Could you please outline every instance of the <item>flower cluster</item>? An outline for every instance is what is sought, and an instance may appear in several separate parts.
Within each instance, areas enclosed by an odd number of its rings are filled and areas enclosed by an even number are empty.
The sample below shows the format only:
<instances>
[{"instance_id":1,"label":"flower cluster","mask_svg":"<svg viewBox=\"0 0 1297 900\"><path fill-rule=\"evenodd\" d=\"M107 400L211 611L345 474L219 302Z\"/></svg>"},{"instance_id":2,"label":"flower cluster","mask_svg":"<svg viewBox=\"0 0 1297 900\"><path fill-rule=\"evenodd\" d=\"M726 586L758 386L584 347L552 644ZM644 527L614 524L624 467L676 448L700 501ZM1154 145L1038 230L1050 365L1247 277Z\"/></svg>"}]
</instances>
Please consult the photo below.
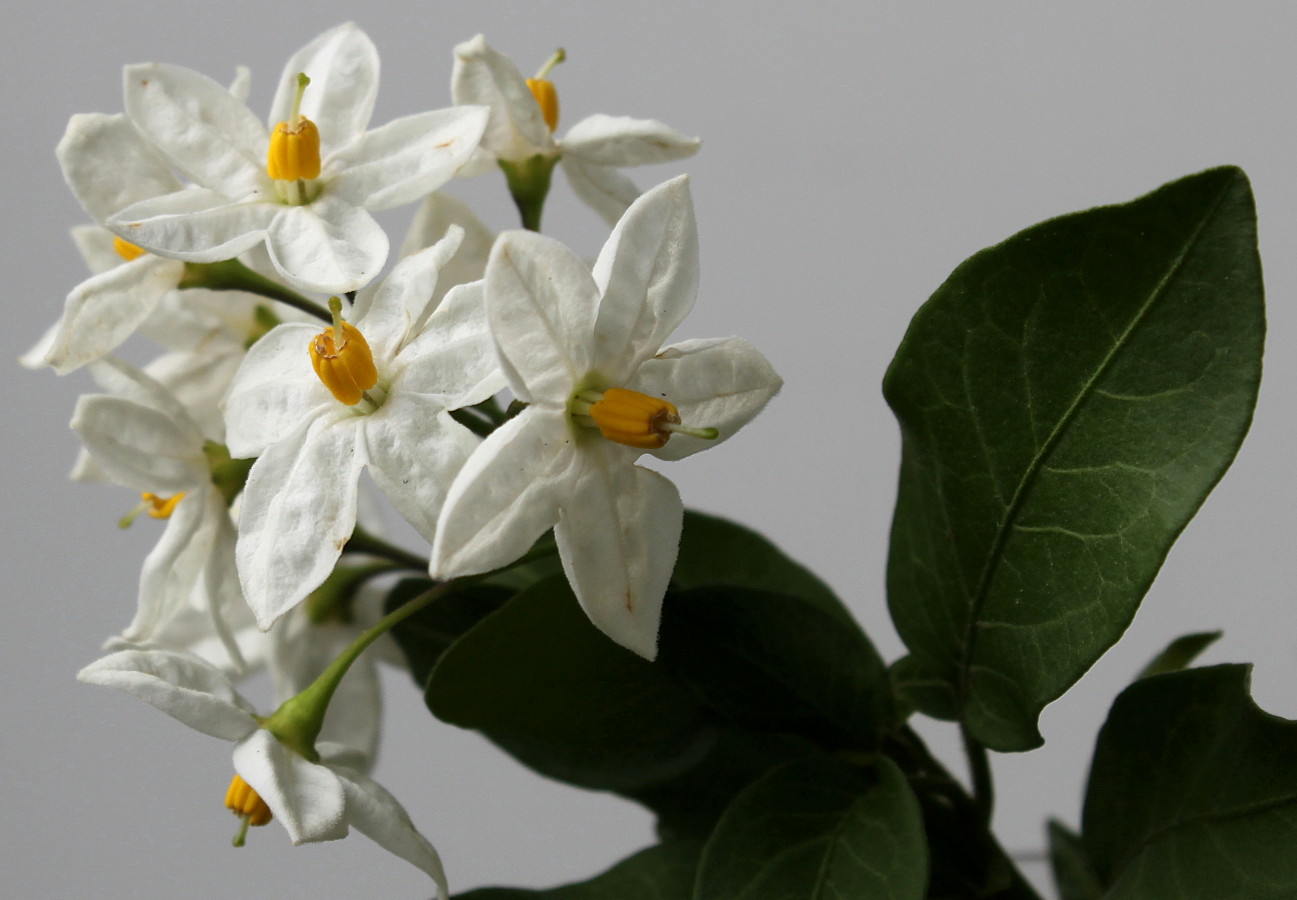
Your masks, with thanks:
<instances>
[{"instance_id":1,"label":"flower cluster","mask_svg":"<svg viewBox=\"0 0 1297 900\"><path fill-rule=\"evenodd\" d=\"M67 181L93 222L72 232L93 274L69 293L62 316L22 361L63 374L85 366L103 392L80 398L71 425L85 445L74 475L139 491L138 515L167 520L156 547L143 562L135 615L79 678L131 693L193 728L236 743L227 803L246 828L279 819L295 843L337 839L353 826L448 888L437 854L394 798L366 775L376 750L379 700L375 667L393 624L460 584L517 563L548 531L574 593L595 626L629 651L654 659L660 613L679 544L683 507L674 485L639 459L677 460L725 440L763 408L782 383L760 352L738 338L665 343L695 302L699 249L688 183L682 175L641 194L617 168L685 159L699 143L653 120L592 115L557 140L558 96L546 69L529 80L479 36L454 48L453 106L369 127L378 88L378 53L362 30L347 23L316 38L288 59L266 123L245 107L246 71L229 88L179 65L147 64L125 68L125 114L73 116L57 153ZM552 170L561 162L576 194L616 225L593 266L538 230ZM437 191L449 180L500 169L527 229L494 236L460 201ZM424 558L382 540L382 509L361 487L361 470L432 548ZM383 615L383 576L425 568L437 584L418 598ZM383 277L391 242L371 213L422 200L398 260ZM263 716L237 692L235 683L260 668L271 671L279 706ZM111 355L136 332L164 351L140 368Z\"/></svg>"}]
</instances>

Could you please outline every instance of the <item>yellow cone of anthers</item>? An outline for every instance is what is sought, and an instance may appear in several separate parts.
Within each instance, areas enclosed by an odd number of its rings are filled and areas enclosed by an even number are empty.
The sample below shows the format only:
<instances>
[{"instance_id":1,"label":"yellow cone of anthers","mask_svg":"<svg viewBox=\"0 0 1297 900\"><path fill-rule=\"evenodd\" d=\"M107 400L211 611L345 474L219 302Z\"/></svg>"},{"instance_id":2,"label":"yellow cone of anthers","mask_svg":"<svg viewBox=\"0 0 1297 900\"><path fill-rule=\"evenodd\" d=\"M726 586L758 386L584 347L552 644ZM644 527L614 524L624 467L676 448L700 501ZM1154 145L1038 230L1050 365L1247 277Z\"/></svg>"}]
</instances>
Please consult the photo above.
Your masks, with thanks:
<instances>
[{"instance_id":1,"label":"yellow cone of anthers","mask_svg":"<svg viewBox=\"0 0 1297 900\"><path fill-rule=\"evenodd\" d=\"M310 342L309 351L314 370L321 381L338 401L349 406L355 406L362 398L365 392L376 385L378 377L371 349L362 334L352 324L341 321L341 301L336 297L330 299L330 308L334 315L334 325L317 334Z\"/></svg>"},{"instance_id":2,"label":"yellow cone of anthers","mask_svg":"<svg viewBox=\"0 0 1297 900\"><path fill-rule=\"evenodd\" d=\"M590 405L586 414L592 419L603 437L614 442L641 449L657 449L663 447L674 433L683 433L706 439L715 439L717 430L709 428L693 428L682 426L677 408L670 402L634 391L620 388L612 388L603 392L601 398Z\"/></svg>"},{"instance_id":3,"label":"yellow cone of anthers","mask_svg":"<svg viewBox=\"0 0 1297 900\"><path fill-rule=\"evenodd\" d=\"M551 134L556 129L559 115L558 99L555 87L551 81L545 79L527 78L526 83L541 110L542 116Z\"/></svg>"},{"instance_id":4,"label":"yellow cone of anthers","mask_svg":"<svg viewBox=\"0 0 1297 900\"><path fill-rule=\"evenodd\" d=\"M246 818L251 826L263 826L270 822L273 816L269 808L262 798L236 773L232 778L225 799L225 806L241 818Z\"/></svg>"},{"instance_id":5,"label":"yellow cone of anthers","mask_svg":"<svg viewBox=\"0 0 1297 900\"><path fill-rule=\"evenodd\" d=\"M276 125L271 135L267 153L267 173L270 178L281 181L311 180L319 176L321 167L319 134L316 124L299 114L302 96L311 79L299 73L297 89L290 118Z\"/></svg>"},{"instance_id":6,"label":"yellow cone of anthers","mask_svg":"<svg viewBox=\"0 0 1297 900\"><path fill-rule=\"evenodd\" d=\"M116 254L124 260L129 262L135 260L146 252L140 247L125 240L120 237L114 236L113 241L113 248Z\"/></svg>"},{"instance_id":7,"label":"yellow cone of anthers","mask_svg":"<svg viewBox=\"0 0 1297 900\"><path fill-rule=\"evenodd\" d=\"M176 506L184 496L184 492L180 492L170 497L164 497L148 492L143 492L140 499L144 505L144 510L150 517L158 519L165 519L171 516Z\"/></svg>"}]
</instances>

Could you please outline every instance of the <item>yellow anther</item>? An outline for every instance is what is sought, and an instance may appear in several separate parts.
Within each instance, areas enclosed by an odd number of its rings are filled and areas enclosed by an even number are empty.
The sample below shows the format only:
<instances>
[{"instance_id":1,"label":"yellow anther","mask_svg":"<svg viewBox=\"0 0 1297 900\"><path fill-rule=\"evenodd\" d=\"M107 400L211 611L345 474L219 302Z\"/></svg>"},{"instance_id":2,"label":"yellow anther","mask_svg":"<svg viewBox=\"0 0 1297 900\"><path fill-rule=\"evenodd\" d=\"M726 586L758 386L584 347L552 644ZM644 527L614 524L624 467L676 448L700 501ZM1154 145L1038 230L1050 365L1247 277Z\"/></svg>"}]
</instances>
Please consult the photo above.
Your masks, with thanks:
<instances>
[{"instance_id":1,"label":"yellow anther","mask_svg":"<svg viewBox=\"0 0 1297 900\"><path fill-rule=\"evenodd\" d=\"M225 806L241 819L242 823L232 842L235 847L243 847L248 826L263 826L269 823L273 817L269 808L262 798L237 774L232 777L225 799Z\"/></svg>"},{"instance_id":2,"label":"yellow anther","mask_svg":"<svg viewBox=\"0 0 1297 900\"><path fill-rule=\"evenodd\" d=\"M665 400L626 389L613 388L604 392L601 399L591 405L588 414L594 421L602 436L614 442L643 449L656 449L665 445L672 434L666 426L681 423L677 408Z\"/></svg>"},{"instance_id":3,"label":"yellow anther","mask_svg":"<svg viewBox=\"0 0 1297 900\"><path fill-rule=\"evenodd\" d=\"M126 241L120 237L114 236L113 241L113 248L117 255L126 261L132 261L145 254L145 250L138 246Z\"/></svg>"},{"instance_id":4,"label":"yellow anther","mask_svg":"<svg viewBox=\"0 0 1297 900\"><path fill-rule=\"evenodd\" d=\"M310 342L309 351L314 370L321 381L338 401L351 407L359 403L366 391L375 386L378 376L371 351L363 335L352 325L341 320L341 304L337 297L330 299L330 308L334 314L334 325L317 334Z\"/></svg>"},{"instance_id":5,"label":"yellow anther","mask_svg":"<svg viewBox=\"0 0 1297 900\"><path fill-rule=\"evenodd\" d=\"M286 121L277 124L270 138L267 156L267 173L271 179L283 181L312 180L319 176L321 167L319 134L316 125L305 117L299 117L296 126Z\"/></svg>"},{"instance_id":6,"label":"yellow anther","mask_svg":"<svg viewBox=\"0 0 1297 900\"><path fill-rule=\"evenodd\" d=\"M140 497L144 507L143 511L152 518L165 519L171 516L176 506L184 496L185 492L179 492L169 497L165 497L148 492L143 492Z\"/></svg>"},{"instance_id":7,"label":"yellow anther","mask_svg":"<svg viewBox=\"0 0 1297 900\"><path fill-rule=\"evenodd\" d=\"M550 132L554 132L558 124L559 110L557 92L552 82L546 79L528 78L526 83L541 110L542 116Z\"/></svg>"}]
</instances>

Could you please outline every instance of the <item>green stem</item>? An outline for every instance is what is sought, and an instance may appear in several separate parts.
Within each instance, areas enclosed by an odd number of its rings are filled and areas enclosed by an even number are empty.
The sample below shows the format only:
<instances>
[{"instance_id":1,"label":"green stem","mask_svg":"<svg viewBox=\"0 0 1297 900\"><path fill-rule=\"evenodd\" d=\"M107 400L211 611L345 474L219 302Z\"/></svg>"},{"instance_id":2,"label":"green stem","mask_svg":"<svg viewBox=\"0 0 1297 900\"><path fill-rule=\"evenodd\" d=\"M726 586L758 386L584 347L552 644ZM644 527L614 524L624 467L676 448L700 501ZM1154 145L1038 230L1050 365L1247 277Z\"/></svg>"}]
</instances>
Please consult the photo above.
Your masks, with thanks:
<instances>
[{"instance_id":1,"label":"green stem","mask_svg":"<svg viewBox=\"0 0 1297 900\"><path fill-rule=\"evenodd\" d=\"M961 724L961 734L966 755L968 760L973 792L973 800L985 826L989 828L992 818L994 799L994 789L987 751L971 734L965 726Z\"/></svg>"},{"instance_id":2,"label":"green stem","mask_svg":"<svg viewBox=\"0 0 1297 900\"><path fill-rule=\"evenodd\" d=\"M552 172L560 157L538 154L524 160L516 162L499 160L498 165L504 173L512 197L518 209L524 229L539 232L544 203L550 188Z\"/></svg>"},{"instance_id":3,"label":"green stem","mask_svg":"<svg viewBox=\"0 0 1297 900\"><path fill-rule=\"evenodd\" d=\"M214 263L186 263L184 275L179 284L180 289L201 288L212 290L238 290L263 296L280 302L328 322L333 321L328 311L302 295L252 270L236 258Z\"/></svg>"},{"instance_id":4,"label":"green stem","mask_svg":"<svg viewBox=\"0 0 1297 900\"><path fill-rule=\"evenodd\" d=\"M416 570L427 570L428 560L373 535L357 525L344 548L346 552L364 553L384 558Z\"/></svg>"}]
</instances>

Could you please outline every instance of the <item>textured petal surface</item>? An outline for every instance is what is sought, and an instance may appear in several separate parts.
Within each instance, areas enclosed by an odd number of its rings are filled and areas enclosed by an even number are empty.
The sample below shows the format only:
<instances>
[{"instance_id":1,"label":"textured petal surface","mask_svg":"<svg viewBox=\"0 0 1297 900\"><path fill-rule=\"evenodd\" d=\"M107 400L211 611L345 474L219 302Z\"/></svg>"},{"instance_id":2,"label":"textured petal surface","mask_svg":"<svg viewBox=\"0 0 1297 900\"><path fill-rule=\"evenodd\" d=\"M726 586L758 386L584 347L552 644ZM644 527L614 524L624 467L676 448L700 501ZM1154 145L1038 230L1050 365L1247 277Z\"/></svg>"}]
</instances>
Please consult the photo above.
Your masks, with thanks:
<instances>
[{"instance_id":1,"label":"textured petal surface","mask_svg":"<svg viewBox=\"0 0 1297 900\"><path fill-rule=\"evenodd\" d=\"M101 467L116 483L138 490L159 493L172 493L189 490L202 483L207 465L201 453L201 437L191 423L177 421L158 409L145 406L128 399L105 395L84 395L78 399L71 425Z\"/></svg>"},{"instance_id":2,"label":"textured petal surface","mask_svg":"<svg viewBox=\"0 0 1297 900\"><path fill-rule=\"evenodd\" d=\"M328 767L312 763L282 745L267 731L258 729L235 747L233 757L234 770L260 795L275 816L284 826L294 844L341 839L346 836L345 797L341 781Z\"/></svg>"},{"instance_id":3,"label":"textured petal surface","mask_svg":"<svg viewBox=\"0 0 1297 900\"><path fill-rule=\"evenodd\" d=\"M550 238L529 232L513 231L500 236L493 249L485 278L487 311L493 335L513 391L524 401L541 400L566 405L568 394L589 369L591 360L590 342L599 300L598 289L585 264L560 243Z\"/></svg>"},{"instance_id":4,"label":"textured petal surface","mask_svg":"<svg viewBox=\"0 0 1297 900\"><path fill-rule=\"evenodd\" d=\"M504 389L504 377L499 367L486 318L482 284L476 283L456 287L435 312L417 338L403 349L398 359L400 373L394 386L404 391L426 394L438 398L443 408L456 409L480 402Z\"/></svg>"},{"instance_id":5,"label":"textured petal surface","mask_svg":"<svg viewBox=\"0 0 1297 900\"><path fill-rule=\"evenodd\" d=\"M268 182L265 165L268 131L252 112L222 85L191 69L163 64L128 65L124 70L125 113L175 167L200 185L237 200L264 188Z\"/></svg>"},{"instance_id":6,"label":"textured petal surface","mask_svg":"<svg viewBox=\"0 0 1297 900\"><path fill-rule=\"evenodd\" d=\"M532 406L491 434L467 462L450 489L439 524L430 567L433 577L446 578L489 571L518 559L558 518L559 508L570 496L578 470L576 450L564 414Z\"/></svg>"},{"instance_id":7,"label":"textured petal surface","mask_svg":"<svg viewBox=\"0 0 1297 900\"><path fill-rule=\"evenodd\" d=\"M358 478L364 463L362 442L358 440L358 419L348 411L337 413L323 411L267 450L250 469L240 512L237 557L240 579L248 603L262 628L267 629L284 613L298 604L328 576L355 526Z\"/></svg>"},{"instance_id":8,"label":"textured petal surface","mask_svg":"<svg viewBox=\"0 0 1297 900\"><path fill-rule=\"evenodd\" d=\"M214 262L232 258L261 242L279 209L278 205L253 199L245 202L232 202L223 194L201 189L188 189L136 203L108 219L107 226L133 244L162 255L193 262Z\"/></svg>"},{"instance_id":9,"label":"textured petal surface","mask_svg":"<svg viewBox=\"0 0 1297 900\"><path fill-rule=\"evenodd\" d=\"M311 80L303 96L301 114L317 125L324 155L348 145L364 132L372 116L379 85L379 58L376 48L366 34L353 23L345 23L318 36L289 58L281 75L268 124L273 128L278 122L289 120L295 94L297 73L305 73Z\"/></svg>"},{"instance_id":10,"label":"textured petal surface","mask_svg":"<svg viewBox=\"0 0 1297 900\"><path fill-rule=\"evenodd\" d=\"M400 261L375 289L365 291L358 296L350 319L365 336L377 359L394 357L408 340L419 331L427 317L435 307L431 305L442 267L455 253L463 238L462 230L455 228L432 246Z\"/></svg>"},{"instance_id":11,"label":"textured petal surface","mask_svg":"<svg viewBox=\"0 0 1297 900\"><path fill-rule=\"evenodd\" d=\"M386 260L389 246L385 232L366 210L327 195L306 206L284 207L269 226L267 245L273 262L279 272L296 287L309 291L338 294L359 289L378 275Z\"/></svg>"},{"instance_id":12,"label":"textured petal surface","mask_svg":"<svg viewBox=\"0 0 1297 900\"><path fill-rule=\"evenodd\" d=\"M762 354L746 341L733 336L729 338L688 341L666 348L659 356L644 363L628 387L651 396L663 396L678 407L683 424L696 427L715 427L719 432L718 438L710 441L679 434L673 435L664 447L650 452L659 459L673 460L682 458L726 440L761 411L782 386L782 380Z\"/></svg>"},{"instance_id":13,"label":"textured petal surface","mask_svg":"<svg viewBox=\"0 0 1297 900\"><path fill-rule=\"evenodd\" d=\"M454 421L435 398L394 390L383 407L365 418L364 431L371 477L401 515L430 543L434 538L437 519L451 482L480 442L470 430Z\"/></svg>"},{"instance_id":14,"label":"textured petal surface","mask_svg":"<svg viewBox=\"0 0 1297 900\"><path fill-rule=\"evenodd\" d=\"M419 206L400 249L401 257L408 256L434 244L444 236L452 225L458 226L464 230L464 238L458 253L443 267L434 298L434 306L451 287L482 279L495 234L459 199L440 192L432 192Z\"/></svg>"},{"instance_id":15,"label":"textured petal surface","mask_svg":"<svg viewBox=\"0 0 1297 900\"><path fill-rule=\"evenodd\" d=\"M689 157L696 153L701 144L700 139L688 137L658 121L596 114L580 121L567 132L560 145L565 155L575 156L586 162L604 166L626 167L675 161Z\"/></svg>"},{"instance_id":16,"label":"textured petal surface","mask_svg":"<svg viewBox=\"0 0 1297 900\"><path fill-rule=\"evenodd\" d=\"M525 159L537 153L554 152L554 143L534 98L513 61L488 46L483 35L478 35L471 40L457 45L454 50L455 58L452 80L452 98L457 105L475 105L489 107L490 117L482 142L483 147L500 158L511 160Z\"/></svg>"},{"instance_id":17,"label":"textured petal surface","mask_svg":"<svg viewBox=\"0 0 1297 900\"><path fill-rule=\"evenodd\" d=\"M77 677L80 682L110 687L135 696L192 728L215 737L233 741L242 739L257 728L252 708L234 689L227 678L214 666L196 657L171 651L153 650L125 650L104 657L81 670Z\"/></svg>"},{"instance_id":18,"label":"textured petal surface","mask_svg":"<svg viewBox=\"0 0 1297 900\"><path fill-rule=\"evenodd\" d=\"M162 156L147 142L127 117L121 114L79 114L72 117L55 151L67 183L87 213L97 222L102 222L110 215L136 202L179 190L181 185Z\"/></svg>"},{"instance_id":19,"label":"textured petal surface","mask_svg":"<svg viewBox=\"0 0 1297 900\"><path fill-rule=\"evenodd\" d=\"M124 639L137 643L155 640L158 629L174 613L175 609L188 603L210 553L215 533L216 521L212 515L211 492L200 488L186 493L174 509L158 542L145 559L141 568L138 602L135 617L123 633Z\"/></svg>"},{"instance_id":20,"label":"textured petal surface","mask_svg":"<svg viewBox=\"0 0 1297 900\"><path fill-rule=\"evenodd\" d=\"M662 475L629 463L629 455L621 447L596 445L581 454L582 466L571 501L562 510L554 533L567 578L591 621L614 641L649 660L655 658L662 602L676 560L683 519L683 505L675 486Z\"/></svg>"},{"instance_id":21,"label":"textured petal surface","mask_svg":"<svg viewBox=\"0 0 1297 900\"><path fill-rule=\"evenodd\" d=\"M329 188L331 193L355 205L376 211L391 208L415 201L449 181L476 150L487 121L487 111L481 107L454 107L400 118L367 133L326 162L333 174Z\"/></svg>"},{"instance_id":22,"label":"textured petal surface","mask_svg":"<svg viewBox=\"0 0 1297 900\"><path fill-rule=\"evenodd\" d=\"M184 264L176 260L165 259L149 254L125 263L84 281L71 291L67 297L57 333L46 353L46 361L60 374L66 374L114 350L143 323L167 291L175 289L184 273Z\"/></svg>"},{"instance_id":23,"label":"textured petal surface","mask_svg":"<svg viewBox=\"0 0 1297 900\"><path fill-rule=\"evenodd\" d=\"M667 337L692 309L698 289L698 240L687 176L681 176L649 190L631 205L604 246L592 272L602 295L595 327L593 367L619 386L646 359L655 354Z\"/></svg>"},{"instance_id":24,"label":"textured petal surface","mask_svg":"<svg viewBox=\"0 0 1297 900\"><path fill-rule=\"evenodd\" d=\"M448 900L449 896L447 882L440 859L435 849L417 830L401 804L381 785L357 771L343 767L335 767L334 771L342 782L346 799L346 818L351 825L388 851L418 867L430 876L438 886L438 900Z\"/></svg>"},{"instance_id":25,"label":"textured petal surface","mask_svg":"<svg viewBox=\"0 0 1297 900\"><path fill-rule=\"evenodd\" d=\"M313 411L334 401L328 390L315 374L310 361L310 343L324 326L301 323L285 323L274 328L251 347L239 367L225 400L226 434L228 447L235 458L250 458L259 456L271 445L283 439L299 427L305 417Z\"/></svg>"},{"instance_id":26,"label":"textured petal surface","mask_svg":"<svg viewBox=\"0 0 1297 900\"><path fill-rule=\"evenodd\" d=\"M572 156L563 156L560 164L577 196L602 216L609 225L615 225L633 201L640 195L640 191L631 180L613 168L586 162Z\"/></svg>"}]
</instances>

